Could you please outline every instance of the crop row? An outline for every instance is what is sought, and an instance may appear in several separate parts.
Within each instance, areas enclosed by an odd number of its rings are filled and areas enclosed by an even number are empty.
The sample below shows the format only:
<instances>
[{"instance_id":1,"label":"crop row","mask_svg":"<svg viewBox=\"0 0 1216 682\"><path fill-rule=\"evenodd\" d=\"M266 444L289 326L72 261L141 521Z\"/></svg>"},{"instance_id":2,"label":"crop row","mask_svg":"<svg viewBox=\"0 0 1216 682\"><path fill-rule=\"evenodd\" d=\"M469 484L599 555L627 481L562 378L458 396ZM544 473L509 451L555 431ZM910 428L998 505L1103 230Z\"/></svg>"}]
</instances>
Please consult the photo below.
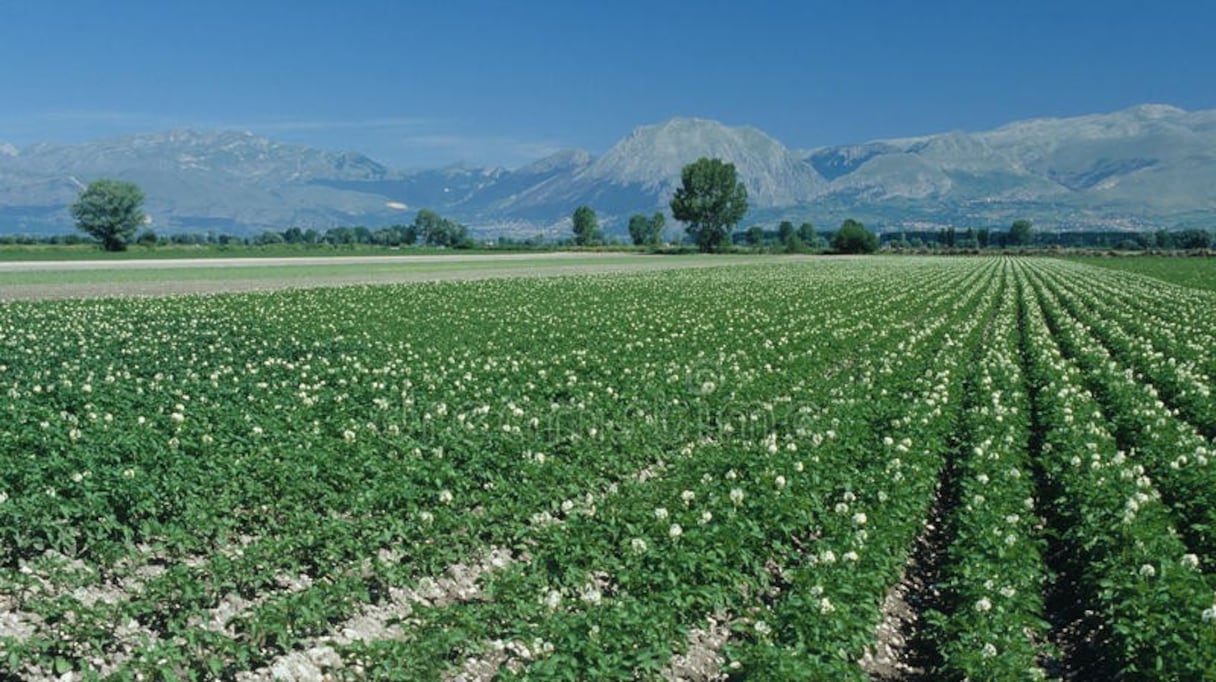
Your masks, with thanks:
<instances>
[{"instance_id":1,"label":"crop row","mask_svg":"<svg viewBox=\"0 0 1216 682\"><path fill-rule=\"evenodd\" d=\"M1017 286L1010 280L1004 289L992 323L982 341L977 370L968 388L958 453L955 461L956 505L947 521L951 539L943 559L946 596L935 639L940 642L941 677L952 679L1033 679L1046 676L1041 666L1048 653L1043 591L1048 578L1043 557L1045 549L1036 499L1037 493L1030 455L1031 419L1027 389L1021 368ZM1006 267L1006 277L1012 281L1012 267Z\"/></svg>"}]
</instances>

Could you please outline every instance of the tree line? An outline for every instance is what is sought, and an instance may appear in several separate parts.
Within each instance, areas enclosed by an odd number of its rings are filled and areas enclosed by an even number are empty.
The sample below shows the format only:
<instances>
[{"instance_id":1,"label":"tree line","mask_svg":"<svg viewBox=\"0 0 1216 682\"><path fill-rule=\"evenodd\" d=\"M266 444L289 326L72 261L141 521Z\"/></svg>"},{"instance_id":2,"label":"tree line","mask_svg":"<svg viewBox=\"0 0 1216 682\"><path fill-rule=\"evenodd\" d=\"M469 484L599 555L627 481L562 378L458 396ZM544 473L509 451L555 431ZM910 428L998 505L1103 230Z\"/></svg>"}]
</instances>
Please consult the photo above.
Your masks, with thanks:
<instances>
[{"instance_id":1,"label":"tree line","mask_svg":"<svg viewBox=\"0 0 1216 682\"><path fill-rule=\"evenodd\" d=\"M362 244L393 247L418 244L436 247L466 249L475 245L465 225L425 208L418 212L411 224L390 226L372 230L363 226L330 228L322 232L310 228L290 227L282 231L267 230L248 240L230 235L188 235L176 234L165 240L171 243L204 243L224 245L242 243L255 245L292 244L339 245ZM163 240L148 227L136 235L140 228L149 222L142 209L145 194L133 183L102 178L89 184L70 207L78 229L98 241L103 249L109 251L123 251L131 243L149 245L159 244Z\"/></svg>"},{"instance_id":2,"label":"tree line","mask_svg":"<svg viewBox=\"0 0 1216 682\"><path fill-rule=\"evenodd\" d=\"M1063 232L1052 231L1048 232L1035 231L1029 221L1022 220L1006 231L987 228L958 230L952 227L933 230L903 230L882 234L882 245L899 250L944 249L971 250L997 248L1083 248L1127 251L1202 250L1211 248L1216 242L1216 235L1206 230L1191 228L1178 231L1160 230L1135 232L1100 230L1078 230Z\"/></svg>"},{"instance_id":3,"label":"tree line","mask_svg":"<svg viewBox=\"0 0 1216 682\"><path fill-rule=\"evenodd\" d=\"M419 245L461 249L474 247L475 243L468 234L467 227L456 221L444 217L429 209L421 209L412 224L396 224L374 230L363 226L329 228L323 232L313 229L289 228L281 232L266 231L253 238L252 243L259 245L278 244L306 244L350 245L356 244L392 247Z\"/></svg>"},{"instance_id":4,"label":"tree line","mask_svg":"<svg viewBox=\"0 0 1216 682\"><path fill-rule=\"evenodd\" d=\"M828 248L841 253L872 253L883 244L897 250L933 247L964 250L996 247L1087 246L1091 244L1062 244L1068 233L1037 234L1029 220L1015 220L1008 230L943 228L935 232L888 233L880 237L858 221L846 218L839 229L827 235L820 234L809 221L795 227L791 221L782 221L774 234L755 224L742 232L734 231L748 210L748 193L733 164L704 156L682 168L680 184L669 204L672 217L684 224L688 241L704 252L720 252L740 243L754 247L777 246L787 252L822 251ZM210 234L204 237L171 236L167 241L176 243L349 245L360 244L396 247L420 244L434 247L463 249L475 246L466 226L424 207L411 223L372 229L364 227L336 227L322 231L292 227L282 231L268 230L250 239ZM110 251L124 250L130 243L153 245L162 241L149 227L142 209L144 194L136 184L103 178L90 183L69 208L78 228ZM1102 248L1145 249L1207 249L1213 247L1214 235L1206 230L1190 229L1177 232L1121 233L1117 244L1101 244ZM634 245L656 248L662 243L666 223L663 211L649 216L640 213L630 216L627 234ZM594 208L584 205L577 207L571 218L574 244L588 247L603 243L603 234Z\"/></svg>"}]
</instances>

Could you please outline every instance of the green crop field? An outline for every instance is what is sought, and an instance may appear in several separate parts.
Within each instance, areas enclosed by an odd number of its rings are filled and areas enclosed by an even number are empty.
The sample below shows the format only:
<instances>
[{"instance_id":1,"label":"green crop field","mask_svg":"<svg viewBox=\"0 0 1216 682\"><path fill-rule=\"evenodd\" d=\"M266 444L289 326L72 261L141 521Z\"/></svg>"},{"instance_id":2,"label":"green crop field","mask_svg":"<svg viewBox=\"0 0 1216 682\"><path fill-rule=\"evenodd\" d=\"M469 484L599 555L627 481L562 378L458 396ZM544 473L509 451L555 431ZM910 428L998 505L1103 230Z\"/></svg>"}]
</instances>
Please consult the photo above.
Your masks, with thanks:
<instances>
[{"instance_id":1,"label":"green crop field","mask_svg":"<svg viewBox=\"0 0 1216 682\"><path fill-rule=\"evenodd\" d=\"M1073 260L1111 269L1140 274L1183 286L1216 291L1216 258L1205 257L1133 256L1127 257L1097 257L1077 258Z\"/></svg>"},{"instance_id":2,"label":"green crop field","mask_svg":"<svg viewBox=\"0 0 1216 682\"><path fill-rule=\"evenodd\" d=\"M118 298L0 303L0 679L451 680L710 679L817 680L1216 679L1216 315L1216 294L1062 260L1002 258L855 258L647 272L348 287L170 298Z\"/></svg>"}]
</instances>

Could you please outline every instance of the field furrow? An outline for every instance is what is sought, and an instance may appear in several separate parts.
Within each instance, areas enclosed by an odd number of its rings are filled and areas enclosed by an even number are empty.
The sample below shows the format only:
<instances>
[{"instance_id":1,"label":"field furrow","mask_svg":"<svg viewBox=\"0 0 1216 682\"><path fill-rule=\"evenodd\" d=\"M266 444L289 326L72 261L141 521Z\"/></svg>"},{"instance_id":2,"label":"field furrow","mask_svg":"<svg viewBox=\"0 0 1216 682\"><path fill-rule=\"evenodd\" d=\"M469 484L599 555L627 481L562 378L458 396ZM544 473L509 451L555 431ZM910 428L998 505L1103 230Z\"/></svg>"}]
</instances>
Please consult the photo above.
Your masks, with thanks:
<instances>
[{"instance_id":1,"label":"field furrow","mask_svg":"<svg viewBox=\"0 0 1216 682\"><path fill-rule=\"evenodd\" d=\"M932 677L939 679L1032 679L1045 676L1042 664L1049 654L1045 647L1047 627L1043 594L1048 578L1043 558L1044 544L1030 454L1030 408L1019 355L1018 287L1011 281L1004 290L993 321L979 345L976 370L967 385L959 446L954 462L953 503L945 520L950 540L940 558L943 589L942 610L931 637L939 646L940 666Z\"/></svg>"}]
</instances>

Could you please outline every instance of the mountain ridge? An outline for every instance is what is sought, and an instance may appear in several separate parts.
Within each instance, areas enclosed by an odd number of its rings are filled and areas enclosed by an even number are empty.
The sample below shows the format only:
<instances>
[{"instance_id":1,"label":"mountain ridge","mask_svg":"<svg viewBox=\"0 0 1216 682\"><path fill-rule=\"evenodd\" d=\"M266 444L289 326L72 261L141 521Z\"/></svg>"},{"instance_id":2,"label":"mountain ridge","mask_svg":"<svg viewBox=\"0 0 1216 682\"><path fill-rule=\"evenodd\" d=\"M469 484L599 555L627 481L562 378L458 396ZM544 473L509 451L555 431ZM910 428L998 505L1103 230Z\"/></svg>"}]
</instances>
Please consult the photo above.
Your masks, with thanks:
<instances>
[{"instance_id":1,"label":"mountain ridge","mask_svg":"<svg viewBox=\"0 0 1216 682\"><path fill-rule=\"evenodd\" d=\"M1029 217L1048 229L1128 229L1206 227L1216 223L1216 110L1188 111L1164 104L1144 104L1109 113L1015 121L983 132L956 131L794 151L756 127L727 125L710 119L683 116L635 128L601 155L568 148L514 169L454 167L410 171L394 170L359 152L322 150L233 130L176 130L147 133L76 144L39 143L20 148L0 142L0 231L48 232L72 228L66 209L83 183L100 175L136 181L146 191L148 212L157 230L215 230L250 233L265 229L410 222L413 211L425 206L465 222L485 236L518 232L562 235L574 206L592 205L610 231L622 232L630 213L663 210L679 182L680 168L703 155L734 162L754 207L748 222L769 222L788 217L830 224L849 215L883 230L926 225L978 226L1004 224L1016 217Z\"/></svg>"}]
</instances>

